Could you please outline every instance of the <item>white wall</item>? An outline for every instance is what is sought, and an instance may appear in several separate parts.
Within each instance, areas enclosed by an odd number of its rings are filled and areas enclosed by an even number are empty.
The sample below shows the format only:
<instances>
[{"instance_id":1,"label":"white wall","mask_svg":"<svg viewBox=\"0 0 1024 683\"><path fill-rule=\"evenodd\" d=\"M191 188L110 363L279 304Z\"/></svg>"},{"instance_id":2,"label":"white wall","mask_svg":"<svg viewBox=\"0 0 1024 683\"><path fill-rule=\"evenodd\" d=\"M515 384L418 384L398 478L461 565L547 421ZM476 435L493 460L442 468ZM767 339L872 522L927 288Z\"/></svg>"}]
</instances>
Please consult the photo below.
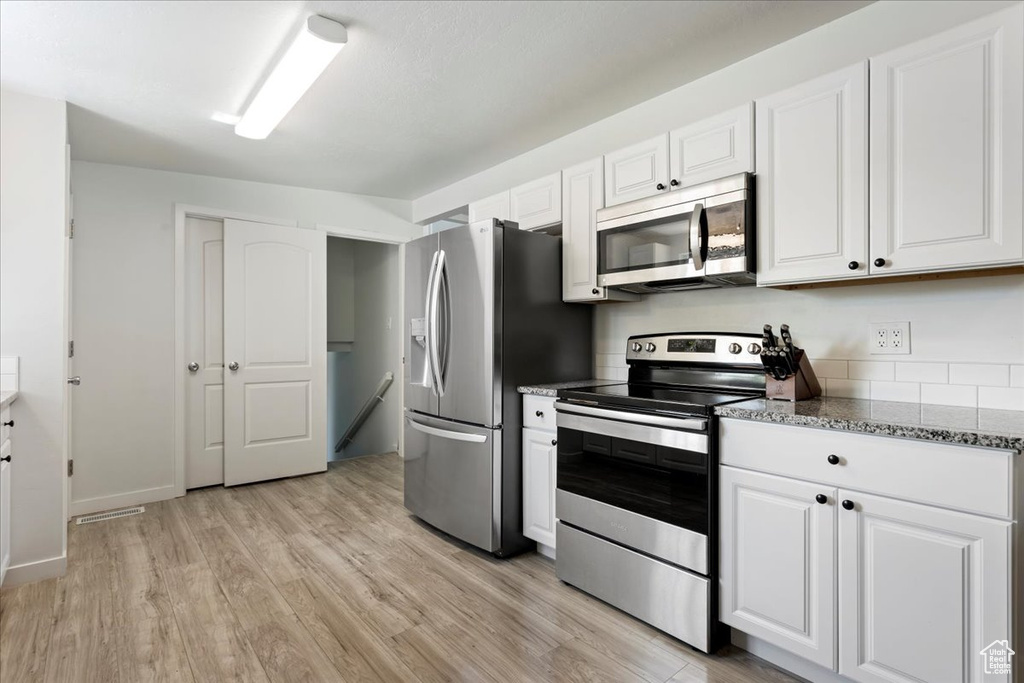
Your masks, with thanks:
<instances>
[{"instance_id":1,"label":"white wall","mask_svg":"<svg viewBox=\"0 0 1024 683\"><path fill-rule=\"evenodd\" d=\"M76 371L83 379L77 391L73 423L73 452L76 464L72 501L91 501L89 506L102 509L104 499L132 494L143 500L149 493L163 498L174 477L174 377L179 370L174 363L174 208L181 203L246 213L283 221L295 221L303 228L327 225L409 238L421 235L421 228L408 222L410 207L406 201L84 162L72 163L72 177L76 229L73 265L74 326L76 347Z\"/></svg>"},{"instance_id":2,"label":"white wall","mask_svg":"<svg viewBox=\"0 0 1024 683\"><path fill-rule=\"evenodd\" d=\"M350 342L354 340L355 331L354 256L350 241L334 237L327 237L327 340L329 344Z\"/></svg>"},{"instance_id":3,"label":"white wall","mask_svg":"<svg viewBox=\"0 0 1024 683\"><path fill-rule=\"evenodd\" d=\"M974 0L953 2L931 1L880 1L702 78L616 114L514 158L413 201L413 220L419 224L474 201L695 121L932 34L1015 3Z\"/></svg>"},{"instance_id":4,"label":"white wall","mask_svg":"<svg viewBox=\"0 0 1024 683\"><path fill-rule=\"evenodd\" d=\"M397 450L401 425L401 332L399 278L399 246L360 241L354 242L356 307L355 316L356 339L352 355L353 369L352 403L355 413L376 389L384 373L389 370L394 376L394 381L385 395L384 402L377 406L352 443L345 451L346 456L356 454L374 454Z\"/></svg>"},{"instance_id":5,"label":"white wall","mask_svg":"<svg viewBox=\"0 0 1024 683\"><path fill-rule=\"evenodd\" d=\"M64 472L65 349L66 163L66 103L3 90L0 94L0 354L20 357L20 397L11 409L17 426L12 430L11 570L6 580L11 583L63 573L66 542Z\"/></svg>"}]
</instances>

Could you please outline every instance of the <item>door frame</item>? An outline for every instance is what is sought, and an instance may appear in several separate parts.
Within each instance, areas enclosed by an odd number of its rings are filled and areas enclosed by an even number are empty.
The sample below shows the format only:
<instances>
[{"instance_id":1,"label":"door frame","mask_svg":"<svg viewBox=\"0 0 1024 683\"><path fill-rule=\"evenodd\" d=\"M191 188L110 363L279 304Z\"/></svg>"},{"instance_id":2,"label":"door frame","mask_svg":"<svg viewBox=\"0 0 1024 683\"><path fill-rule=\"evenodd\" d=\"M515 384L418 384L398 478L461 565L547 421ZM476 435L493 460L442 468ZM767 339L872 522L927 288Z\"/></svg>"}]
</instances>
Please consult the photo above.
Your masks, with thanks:
<instances>
[{"instance_id":1,"label":"door frame","mask_svg":"<svg viewBox=\"0 0 1024 683\"><path fill-rule=\"evenodd\" d=\"M273 224L301 229L296 220L182 203L174 203L174 264L174 443L174 496L180 497L185 495L186 408L185 369L187 351L186 334L185 252L186 218L193 217L220 220L231 219ZM397 245L399 249L399 304L398 321L400 325L404 324L404 305L400 297L404 287L404 243L415 238L315 223L313 230L325 232L329 236ZM404 453L404 430L399 429L398 440L400 455ZM404 403L404 394L402 382L397 382L400 401Z\"/></svg>"},{"instance_id":2,"label":"door frame","mask_svg":"<svg viewBox=\"0 0 1024 683\"><path fill-rule=\"evenodd\" d=\"M400 327L399 334L403 334L405 322L405 308L404 304L406 243L422 236L422 235L406 237L395 235L383 234L365 230L339 227L320 223L315 223L315 229L324 231L329 237L337 237L347 239L394 245L398 247L398 263L399 277L396 285L398 289L398 302L397 323ZM395 373L399 379L404 378L404 339L400 338L397 361L398 369ZM404 416L400 421L397 440L399 457L404 459L405 450L404 435ZM403 410L405 405L404 398L405 384L403 380L392 383L392 391L397 391L400 406Z\"/></svg>"}]
</instances>

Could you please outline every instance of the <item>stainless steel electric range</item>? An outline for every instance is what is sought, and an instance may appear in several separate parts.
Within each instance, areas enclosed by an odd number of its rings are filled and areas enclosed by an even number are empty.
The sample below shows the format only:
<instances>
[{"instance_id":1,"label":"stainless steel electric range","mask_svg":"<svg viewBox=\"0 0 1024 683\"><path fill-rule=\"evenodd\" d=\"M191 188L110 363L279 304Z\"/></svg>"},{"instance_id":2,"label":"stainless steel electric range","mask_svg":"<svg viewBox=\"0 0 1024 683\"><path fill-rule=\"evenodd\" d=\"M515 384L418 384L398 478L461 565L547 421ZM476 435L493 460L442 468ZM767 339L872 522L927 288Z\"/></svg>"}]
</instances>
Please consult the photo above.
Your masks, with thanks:
<instances>
[{"instance_id":1,"label":"stainless steel electric range","mask_svg":"<svg viewBox=\"0 0 1024 683\"><path fill-rule=\"evenodd\" d=\"M765 395L765 377L760 355L761 335L718 333L679 333L630 337L627 343L628 383L599 385L558 391L557 412L557 577L707 653L725 643L728 633L717 619L717 458L715 406Z\"/></svg>"}]
</instances>

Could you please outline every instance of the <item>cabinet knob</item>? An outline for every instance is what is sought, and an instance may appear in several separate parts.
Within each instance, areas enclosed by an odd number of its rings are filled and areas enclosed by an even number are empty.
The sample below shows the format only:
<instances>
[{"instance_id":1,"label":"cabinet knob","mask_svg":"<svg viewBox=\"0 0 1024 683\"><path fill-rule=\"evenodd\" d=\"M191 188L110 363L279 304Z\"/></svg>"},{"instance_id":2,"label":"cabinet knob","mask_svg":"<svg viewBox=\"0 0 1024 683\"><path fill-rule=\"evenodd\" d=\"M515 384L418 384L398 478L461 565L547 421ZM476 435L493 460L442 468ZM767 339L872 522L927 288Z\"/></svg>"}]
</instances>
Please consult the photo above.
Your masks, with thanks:
<instances>
[{"instance_id":1,"label":"cabinet knob","mask_svg":"<svg viewBox=\"0 0 1024 683\"><path fill-rule=\"evenodd\" d=\"M595 295L599 295L599 293L600 293L598 288L593 288L592 290L592 294Z\"/></svg>"},{"instance_id":2,"label":"cabinet knob","mask_svg":"<svg viewBox=\"0 0 1024 683\"><path fill-rule=\"evenodd\" d=\"M557 446L557 439L552 439L551 441L551 445L553 446Z\"/></svg>"},{"instance_id":3,"label":"cabinet knob","mask_svg":"<svg viewBox=\"0 0 1024 683\"><path fill-rule=\"evenodd\" d=\"M13 427L14 425L14 420L9 420L11 421L7 421L3 422L3 426L8 427Z\"/></svg>"},{"instance_id":4,"label":"cabinet knob","mask_svg":"<svg viewBox=\"0 0 1024 683\"><path fill-rule=\"evenodd\" d=\"M535 413L536 416L540 418L544 417L543 416L543 411L539 410L538 409Z\"/></svg>"},{"instance_id":5,"label":"cabinet knob","mask_svg":"<svg viewBox=\"0 0 1024 683\"><path fill-rule=\"evenodd\" d=\"M11 462L11 457L13 457L9 455L1 458L0 457L0 461L7 462Z\"/></svg>"},{"instance_id":6,"label":"cabinet knob","mask_svg":"<svg viewBox=\"0 0 1024 683\"><path fill-rule=\"evenodd\" d=\"M826 504L828 500L827 496L823 494L817 494L815 498L816 502L820 504Z\"/></svg>"},{"instance_id":7,"label":"cabinet knob","mask_svg":"<svg viewBox=\"0 0 1024 683\"><path fill-rule=\"evenodd\" d=\"M886 260L882 258L876 258L874 261L874 265L877 267L882 267L886 265Z\"/></svg>"},{"instance_id":8,"label":"cabinet knob","mask_svg":"<svg viewBox=\"0 0 1024 683\"><path fill-rule=\"evenodd\" d=\"M666 189L666 187L663 183L659 183L656 185L656 189L660 191Z\"/></svg>"},{"instance_id":9,"label":"cabinet knob","mask_svg":"<svg viewBox=\"0 0 1024 683\"><path fill-rule=\"evenodd\" d=\"M830 454L827 458L828 463L834 465L838 465L840 462L840 458L834 454Z\"/></svg>"},{"instance_id":10,"label":"cabinet knob","mask_svg":"<svg viewBox=\"0 0 1024 683\"><path fill-rule=\"evenodd\" d=\"M855 260L854 261L850 261L848 264L848 268L851 270L857 270L860 266L859 262Z\"/></svg>"},{"instance_id":11,"label":"cabinet knob","mask_svg":"<svg viewBox=\"0 0 1024 683\"><path fill-rule=\"evenodd\" d=\"M678 186L680 184L678 180L674 179L673 178L670 182L670 185L674 187Z\"/></svg>"},{"instance_id":12,"label":"cabinet knob","mask_svg":"<svg viewBox=\"0 0 1024 683\"><path fill-rule=\"evenodd\" d=\"M855 508L855 504L852 500L846 499L841 502L843 508L847 510L852 510Z\"/></svg>"}]
</instances>

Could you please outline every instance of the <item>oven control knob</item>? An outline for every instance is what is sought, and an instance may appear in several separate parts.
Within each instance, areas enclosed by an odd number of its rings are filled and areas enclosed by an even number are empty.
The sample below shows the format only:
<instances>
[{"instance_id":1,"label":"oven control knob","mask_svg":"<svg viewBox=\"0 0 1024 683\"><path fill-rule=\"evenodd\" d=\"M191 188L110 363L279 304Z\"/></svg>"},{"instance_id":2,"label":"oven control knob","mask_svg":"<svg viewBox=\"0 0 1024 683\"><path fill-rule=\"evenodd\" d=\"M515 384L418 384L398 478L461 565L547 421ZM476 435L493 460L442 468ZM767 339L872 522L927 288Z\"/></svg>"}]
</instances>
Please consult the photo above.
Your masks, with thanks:
<instances>
[{"instance_id":1,"label":"oven control knob","mask_svg":"<svg viewBox=\"0 0 1024 683\"><path fill-rule=\"evenodd\" d=\"M648 342L646 345L645 350L648 352L652 353L656 350L656 346L653 342Z\"/></svg>"},{"instance_id":2,"label":"oven control knob","mask_svg":"<svg viewBox=\"0 0 1024 683\"><path fill-rule=\"evenodd\" d=\"M639 353L642 349L642 345L638 342L633 342L631 346L632 351Z\"/></svg>"},{"instance_id":3,"label":"oven control knob","mask_svg":"<svg viewBox=\"0 0 1024 683\"><path fill-rule=\"evenodd\" d=\"M731 354L739 354L742 350L742 346L739 344L734 342L729 345L728 349Z\"/></svg>"},{"instance_id":4,"label":"oven control knob","mask_svg":"<svg viewBox=\"0 0 1024 683\"><path fill-rule=\"evenodd\" d=\"M751 343L747 348L748 353L755 355L760 353L761 349L760 345L756 343Z\"/></svg>"}]
</instances>

